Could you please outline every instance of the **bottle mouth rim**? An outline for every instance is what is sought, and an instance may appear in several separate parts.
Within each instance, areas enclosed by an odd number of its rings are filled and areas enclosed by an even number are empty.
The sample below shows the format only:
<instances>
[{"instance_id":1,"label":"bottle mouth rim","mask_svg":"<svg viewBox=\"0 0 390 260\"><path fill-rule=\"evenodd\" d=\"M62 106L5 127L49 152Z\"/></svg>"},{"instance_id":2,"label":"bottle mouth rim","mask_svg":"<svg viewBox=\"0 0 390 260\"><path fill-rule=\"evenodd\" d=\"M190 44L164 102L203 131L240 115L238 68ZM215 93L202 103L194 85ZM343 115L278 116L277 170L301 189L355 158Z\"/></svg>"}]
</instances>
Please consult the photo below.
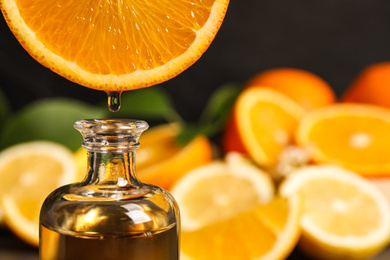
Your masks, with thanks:
<instances>
[{"instance_id":1,"label":"bottle mouth rim","mask_svg":"<svg viewBox=\"0 0 390 260\"><path fill-rule=\"evenodd\" d=\"M133 133L133 134L137 133L141 134L143 131L147 130L149 126L146 122L142 120L130 119L85 119L83 120L79 120L74 123L74 128L81 132L83 134L87 133L106 134L110 133L117 134L128 134Z\"/></svg>"},{"instance_id":2,"label":"bottle mouth rim","mask_svg":"<svg viewBox=\"0 0 390 260\"><path fill-rule=\"evenodd\" d=\"M139 146L138 140L141 134L148 128L148 124L144 121L131 119L83 119L75 122L74 127L76 129L81 133L84 139L83 147L90 151L113 152L118 152L137 149Z\"/></svg>"}]
</instances>

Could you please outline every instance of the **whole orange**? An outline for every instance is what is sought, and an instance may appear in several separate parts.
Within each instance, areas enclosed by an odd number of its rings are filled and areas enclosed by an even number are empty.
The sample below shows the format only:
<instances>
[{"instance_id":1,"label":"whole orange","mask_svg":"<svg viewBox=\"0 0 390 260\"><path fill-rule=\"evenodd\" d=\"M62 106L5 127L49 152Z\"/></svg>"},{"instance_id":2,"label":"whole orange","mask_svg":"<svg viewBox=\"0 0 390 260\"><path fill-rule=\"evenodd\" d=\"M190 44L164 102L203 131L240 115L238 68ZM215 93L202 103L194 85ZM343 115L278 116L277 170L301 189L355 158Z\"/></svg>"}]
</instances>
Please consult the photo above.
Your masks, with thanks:
<instances>
[{"instance_id":1,"label":"whole orange","mask_svg":"<svg viewBox=\"0 0 390 260\"><path fill-rule=\"evenodd\" d=\"M313 73L305 70L294 68L274 68L259 73L248 81L247 86L261 86L271 88L287 96L302 106L305 110L310 111L317 108L328 106L336 101L336 96L330 85L320 77Z\"/></svg>"},{"instance_id":2,"label":"whole orange","mask_svg":"<svg viewBox=\"0 0 390 260\"><path fill-rule=\"evenodd\" d=\"M390 62L383 62L379 63L376 63L366 67L360 73L348 88L342 97L342 101L347 102L354 102L374 104L390 108Z\"/></svg>"}]
</instances>

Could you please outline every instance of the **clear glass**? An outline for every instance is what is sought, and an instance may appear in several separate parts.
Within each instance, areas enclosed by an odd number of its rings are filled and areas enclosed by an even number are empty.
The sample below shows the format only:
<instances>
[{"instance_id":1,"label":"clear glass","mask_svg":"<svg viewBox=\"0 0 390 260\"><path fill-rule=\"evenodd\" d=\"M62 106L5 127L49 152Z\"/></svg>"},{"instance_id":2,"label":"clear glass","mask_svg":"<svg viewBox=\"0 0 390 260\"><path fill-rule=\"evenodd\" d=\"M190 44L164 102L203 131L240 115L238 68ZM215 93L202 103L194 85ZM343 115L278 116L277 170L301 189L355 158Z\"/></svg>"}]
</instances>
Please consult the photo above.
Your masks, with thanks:
<instances>
[{"instance_id":1,"label":"clear glass","mask_svg":"<svg viewBox=\"0 0 390 260\"><path fill-rule=\"evenodd\" d=\"M112 260L116 259L149 260L174 260L179 259L179 246L180 222L178 206L171 195L161 188L140 182L137 178L135 170L135 149L139 147L138 138L148 127L147 122L132 120L93 120L78 120L74 126L84 137L83 147L87 148L88 156L88 170L86 178L83 182L60 187L49 195L42 206L40 218L40 260L64 260L91 259Z\"/></svg>"}]
</instances>

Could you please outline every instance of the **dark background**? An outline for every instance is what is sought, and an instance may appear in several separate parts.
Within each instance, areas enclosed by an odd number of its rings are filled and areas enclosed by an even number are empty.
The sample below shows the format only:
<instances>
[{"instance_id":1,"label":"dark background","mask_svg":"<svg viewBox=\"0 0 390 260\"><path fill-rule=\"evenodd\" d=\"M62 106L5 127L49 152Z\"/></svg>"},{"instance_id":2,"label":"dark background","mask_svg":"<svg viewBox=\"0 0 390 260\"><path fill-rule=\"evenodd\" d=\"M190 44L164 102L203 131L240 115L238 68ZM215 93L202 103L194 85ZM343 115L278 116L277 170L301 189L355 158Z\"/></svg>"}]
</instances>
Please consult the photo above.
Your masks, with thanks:
<instances>
[{"instance_id":1,"label":"dark background","mask_svg":"<svg viewBox=\"0 0 390 260\"><path fill-rule=\"evenodd\" d=\"M177 77L161 84L174 100L175 107L188 122L196 120L210 95L217 87L230 82L243 83L256 73L268 68L289 66L308 70L318 75L327 81L339 95L365 66L377 62L390 60L390 0L249 0L243 1L231 0L225 20L213 43L198 62ZM0 23L0 88L7 96L13 111L34 100L45 97L64 96L82 100L94 104L99 104L107 98L104 92L88 89L75 84L57 75L34 60L24 51L7 27L2 17Z\"/></svg>"}]
</instances>

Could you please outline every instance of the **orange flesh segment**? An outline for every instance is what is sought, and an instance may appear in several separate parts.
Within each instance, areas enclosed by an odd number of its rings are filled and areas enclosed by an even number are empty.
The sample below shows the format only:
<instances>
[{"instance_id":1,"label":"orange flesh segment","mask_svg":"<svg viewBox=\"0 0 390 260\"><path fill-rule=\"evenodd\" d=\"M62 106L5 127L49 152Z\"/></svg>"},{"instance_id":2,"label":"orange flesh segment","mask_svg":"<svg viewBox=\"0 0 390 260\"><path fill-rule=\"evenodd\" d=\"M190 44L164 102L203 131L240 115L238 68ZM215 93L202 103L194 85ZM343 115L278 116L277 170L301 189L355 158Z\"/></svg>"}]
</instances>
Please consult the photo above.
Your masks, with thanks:
<instances>
[{"instance_id":1,"label":"orange flesh segment","mask_svg":"<svg viewBox=\"0 0 390 260\"><path fill-rule=\"evenodd\" d=\"M356 116L348 116L344 116L331 118L322 120L316 123L311 130L308 139L316 141L320 144L322 153L331 157L337 154L338 160L349 163L358 163L370 161L372 163L381 163L388 162L388 155L387 151L390 146L390 123L376 118ZM329 131L327 130L332 127L337 126L337 131ZM387 136L389 138L383 138Z\"/></svg>"},{"instance_id":2,"label":"orange flesh segment","mask_svg":"<svg viewBox=\"0 0 390 260\"><path fill-rule=\"evenodd\" d=\"M175 6L168 0L164 0L157 2L150 1L150 8L141 8L146 4L139 1L126 2L120 1L116 3L109 1L62 1L54 5L52 1L42 0L17 0L17 6L26 24L35 32L38 39L51 51L69 61L77 63L83 69L96 74L112 74L117 75L128 74L137 70L147 70L158 67L179 56L184 53L196 38L196 32L207 22L214 0L175 1ZM133 22L126 21L124 17L131 17Z\"/></svg>"},{"instance_id":3,"label":"orange flesh segment","mask_svg":"<svg viewBox=\"0 0 390 260\"><path fill-rule=\"evenodd\" d=\"M292 140L292 134L298 123L296 119L279 106L273 103L264 101L260 101L250 110L251 124L252 130L255 135L257 143L261 145L265 152L270 156L272 161L275 161L280 151Z\"/></svg>"}]
</instances>

